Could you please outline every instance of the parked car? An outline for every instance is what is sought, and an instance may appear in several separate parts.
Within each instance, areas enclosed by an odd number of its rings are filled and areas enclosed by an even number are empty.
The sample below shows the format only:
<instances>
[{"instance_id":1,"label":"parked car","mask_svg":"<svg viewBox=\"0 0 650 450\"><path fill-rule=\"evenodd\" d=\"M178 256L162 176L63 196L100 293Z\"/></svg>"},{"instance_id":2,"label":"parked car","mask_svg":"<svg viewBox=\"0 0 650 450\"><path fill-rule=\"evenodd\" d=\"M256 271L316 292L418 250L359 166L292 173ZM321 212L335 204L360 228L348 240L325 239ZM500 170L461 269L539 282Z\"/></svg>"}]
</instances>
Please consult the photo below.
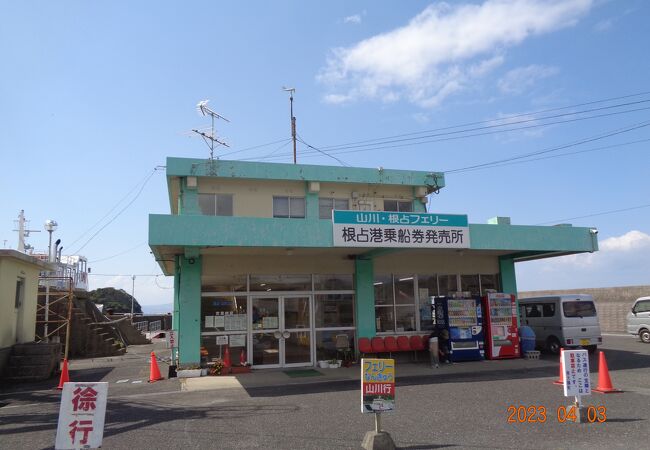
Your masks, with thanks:
<instances>
[{"instance_id":1,"label":"parked car","mask_svg":"<svg viewBox=\"0 0 650 450\"><path fill-rule=\"evenodd\" d=\"M520 324L531 327L535 333L536 347L550 351L554 354L558 354L561 348L585 348L592 354L602 342L601 332L596 308L593 299L590 295L578 294L561 295L519 299Z\"/></svg>"},{"instance_id":2,"label":"parked car","mask_svg":"<svg viewBox=\"0 0 650 450\"><path fill-rule=\"evenodd\" d=\"M641 340L646 343L650 343L650 296L639 298L635 301L630 311L627 315L627 332L634 335L638 335Z\"/></svg>"}]
</instances>

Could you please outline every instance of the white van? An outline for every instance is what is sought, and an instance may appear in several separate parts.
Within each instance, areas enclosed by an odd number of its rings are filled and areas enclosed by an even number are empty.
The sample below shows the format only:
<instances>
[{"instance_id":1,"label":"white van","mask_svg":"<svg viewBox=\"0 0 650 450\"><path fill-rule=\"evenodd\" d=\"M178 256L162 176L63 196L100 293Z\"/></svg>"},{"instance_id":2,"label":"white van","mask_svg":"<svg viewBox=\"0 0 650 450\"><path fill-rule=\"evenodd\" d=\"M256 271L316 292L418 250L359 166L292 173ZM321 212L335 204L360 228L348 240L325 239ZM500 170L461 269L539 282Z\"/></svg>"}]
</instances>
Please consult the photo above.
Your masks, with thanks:
<instances>
[{"instance_id":1,"label":"white van","mask_svg":"<svg viewBox=\"0 0 650 450\"><path fill-rule=\"evenodd\" d=\"M602 337L596 309L592 296L581 294L560 295L519 299L520 324L530 326L536 334L536 347L544 348L555 354L559 353L560 348L572 348L579 347L586 348L591 354L595 351L598 345L602 344Z\"/></svg>"},{"instance_id":2,"label":"white van","mask_svg":"<svg viewBox=\"0 0 650 450\"><path fill-rule=\"evenodd\" d=\"M627 316L627 329L628 333L639 336L642 341L646 343L650 343L650 297L641 297L636 300Z\"/></svg>"}]
</instances>

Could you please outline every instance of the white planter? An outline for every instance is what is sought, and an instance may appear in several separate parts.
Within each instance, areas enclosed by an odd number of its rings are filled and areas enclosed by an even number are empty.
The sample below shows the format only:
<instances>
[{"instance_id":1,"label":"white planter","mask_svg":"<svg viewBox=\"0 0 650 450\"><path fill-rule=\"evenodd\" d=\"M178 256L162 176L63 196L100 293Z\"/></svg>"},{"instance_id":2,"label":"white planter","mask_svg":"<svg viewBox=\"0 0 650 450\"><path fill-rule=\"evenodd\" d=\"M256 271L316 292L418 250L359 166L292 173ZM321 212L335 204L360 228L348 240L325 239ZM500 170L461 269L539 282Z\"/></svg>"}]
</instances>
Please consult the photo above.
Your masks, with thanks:
<instances>
[{"instance_id":1,"label":"white planter","mask_svg":"<svg viewBox=\"0 0 650 450\"><path fill-rule=\"evenodd\" d=\"M330 366L329 362L324 360L322 361L318 361L318 364L319 368L329 368Z\"/></svg>"},{"instance_id":2,"label":"white planter","mask_svg":"<svg viewBox=\"0 0 650 450\"><path fill-rule=\"evenodd\" d=\"M335 364L329 363L329 368L333 369L338 368L341 366L337 363Z\"/></svg>"},{"instance_id":3,"label":"white planter","mask_svg":"<svg viewBox=\"0 0 650 450\"><path fill-rule=\"evenodd\" d=\"M178 370L177 373L177 377L180 378L189 378L200 377L202 372L202 369L186 369L184 370Z\"/></svg>"}]
</instances>

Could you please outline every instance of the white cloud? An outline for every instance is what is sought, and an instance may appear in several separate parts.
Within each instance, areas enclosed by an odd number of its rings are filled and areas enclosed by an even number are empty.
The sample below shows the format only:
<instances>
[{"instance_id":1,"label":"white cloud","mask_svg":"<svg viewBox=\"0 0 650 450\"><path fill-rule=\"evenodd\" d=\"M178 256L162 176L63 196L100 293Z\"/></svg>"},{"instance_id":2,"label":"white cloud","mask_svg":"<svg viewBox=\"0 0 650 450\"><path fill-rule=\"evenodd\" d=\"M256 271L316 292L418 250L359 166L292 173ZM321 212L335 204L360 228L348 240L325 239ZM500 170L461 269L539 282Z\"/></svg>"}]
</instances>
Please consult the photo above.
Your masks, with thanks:
<instances>
[{"instance_id":1,"label":"white cloud","mask_svg":"<svg viewBox=\"0 0 650 450\"><path fill-rule=\"evenodd\" d=\"M521 291L532 290L583 288L650 284L650 235L640 231L633 230L617 237L610 237L599 242L599 251L594 253L581 254L517 264L518 289Z\"/></svg>"},{"instance_id":2,"label":"white cloud","mask_svg":"<svg viewBox=\"0 0 650 450\"><path fill-rule=\"evenodd\" d=\"M356 24L361 23L361 21L362 19L360 14L356 14L354 15L348 16L343 19L343 23L349 23Z\"/></svg>"},{"instance_id":3,"label":"white cloud","mask_svg":"<svg viewBox=\"0 0 650 450\"><path fill-rule=\"evenodd\" d=\"M501 91L507 94L519 94L528 90L534 86L539 81L545 78L551 77L559 72L559 68L539 65L530 65L525 67L521 67L508 71L498 82L498 86Z\"/></svg>"},{"instance_id":4,"label":"white cloud","mask_svg":"<svg viewBox=\"0 0 650 450\"><path fill-rule=\"evenodd\" d=\"M592 7L592 0L489 0L479 5L471 4L451 5L444 3L430 5L403 27L369 38L349 47L333 49L317 79L331 90L325 100L344 98L348 101L360 99L383 99L389 91L392 98L404 98L423 107L435 106L452 94L463 90L501 64L504 60L503 54L506 48L519 44L530 37L573 25Z\"/></svg>"}]
</instances>

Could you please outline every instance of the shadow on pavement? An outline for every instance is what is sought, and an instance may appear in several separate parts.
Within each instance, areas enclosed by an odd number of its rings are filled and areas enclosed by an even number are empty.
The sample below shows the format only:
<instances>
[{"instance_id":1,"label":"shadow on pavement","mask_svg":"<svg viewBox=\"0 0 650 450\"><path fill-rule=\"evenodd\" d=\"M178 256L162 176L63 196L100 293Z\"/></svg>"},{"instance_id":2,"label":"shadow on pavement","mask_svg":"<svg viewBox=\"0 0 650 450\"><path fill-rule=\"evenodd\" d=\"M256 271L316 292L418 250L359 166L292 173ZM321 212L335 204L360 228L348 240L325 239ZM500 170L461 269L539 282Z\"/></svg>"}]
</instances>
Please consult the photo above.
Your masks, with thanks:
<instances>
[{"instance_id":1,"label":"shadow on pavement","mask_svg":"<svg viewBox=\"0 0 650 450\"><path fill-rule=\"evenodd\" d=\"M8 394L17 393L15 398L19 398L24 391L41 391L50 389L54 389L58 386L60 379L60 374L46 380L35 382L27 382L23 383L17 382L9 383L3 382L0 386L0 394L4 395ZM104 367L100 368L94 368L69 370L69 377L71 382L95 382L102 381L109 373L113 371L113 367Z\"/></svg>"}]
</instances>

